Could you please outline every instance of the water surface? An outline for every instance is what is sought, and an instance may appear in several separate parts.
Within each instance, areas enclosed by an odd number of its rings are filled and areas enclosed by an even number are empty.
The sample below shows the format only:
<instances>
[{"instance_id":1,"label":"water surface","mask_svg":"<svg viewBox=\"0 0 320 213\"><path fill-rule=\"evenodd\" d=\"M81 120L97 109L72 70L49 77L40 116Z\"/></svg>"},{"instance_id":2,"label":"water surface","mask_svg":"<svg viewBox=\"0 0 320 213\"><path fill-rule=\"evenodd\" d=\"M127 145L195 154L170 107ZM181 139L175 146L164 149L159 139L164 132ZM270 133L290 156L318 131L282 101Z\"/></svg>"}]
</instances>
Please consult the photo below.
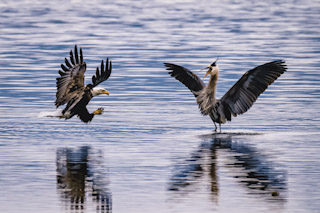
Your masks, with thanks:
<instances>
[{"instance_id":1,"label":"water surface","mask_svg":"<svg viewBox=\"0 0 320 213\"><path fill-rule=\"evenodd\" d=\"M96 0L86 3L79 1L37 1L20 0L0 2L0 171L0 186L3 192L0 196L1 211L8 212L213 212L316 212L320 209L319 172L320 159L319 152L320 61L320 3L312 0L254 2L250 1L127 1L107 2ZM289 70L262 94L250 110L222 127L223 134L213 134L214 125L209 118L201 116L191 93L181 84L167 74L162 62L176 63L189 68L202 77L205 73L198 71L219 56L220 75L217 96L221 97L246 71L260 64L279 59L286 60ZM82 48L87 65L86 80L87 84L100 62L108 57L113 61L113 70L111 78L102 84L112 95L93 98L88 107L90 111L103 106L106 112L87 125L74 118L68 121L38 117L39 112L54 111L55 81L61 64L75 44Z\"/></svg>"}]
</instances>

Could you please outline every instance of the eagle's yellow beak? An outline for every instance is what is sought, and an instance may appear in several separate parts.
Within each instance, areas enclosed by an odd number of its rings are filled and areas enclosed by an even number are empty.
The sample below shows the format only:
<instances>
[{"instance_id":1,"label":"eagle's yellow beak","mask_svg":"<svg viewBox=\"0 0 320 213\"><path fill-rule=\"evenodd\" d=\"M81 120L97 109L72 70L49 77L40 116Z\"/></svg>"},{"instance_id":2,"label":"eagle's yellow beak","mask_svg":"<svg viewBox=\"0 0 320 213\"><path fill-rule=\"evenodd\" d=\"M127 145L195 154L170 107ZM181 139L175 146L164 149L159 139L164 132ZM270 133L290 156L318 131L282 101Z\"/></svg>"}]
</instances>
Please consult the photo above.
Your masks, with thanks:
<instances>
[{"instance_id":1,"label":"eagle's yellow beak","mask_svg":"<svg viewBox=\"0 0 320 213\"><path fill-rule=\"evenodd\" d=\"M105 90L101 93L103 94L110 95L109 91Z\"/></svg>"}]
</instances>

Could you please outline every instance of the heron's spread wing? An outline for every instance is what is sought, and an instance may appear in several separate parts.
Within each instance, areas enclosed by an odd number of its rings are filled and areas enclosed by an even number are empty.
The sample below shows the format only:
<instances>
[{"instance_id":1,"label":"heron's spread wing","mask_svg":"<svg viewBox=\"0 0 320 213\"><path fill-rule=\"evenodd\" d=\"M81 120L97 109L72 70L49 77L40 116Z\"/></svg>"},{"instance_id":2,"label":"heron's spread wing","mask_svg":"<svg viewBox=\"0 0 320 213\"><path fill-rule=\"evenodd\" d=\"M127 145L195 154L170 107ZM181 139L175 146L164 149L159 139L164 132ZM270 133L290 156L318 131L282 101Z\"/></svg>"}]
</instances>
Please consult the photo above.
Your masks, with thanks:
<instances>
[{"instance_id":1,"label":"heron's spread wing","mask_svg":"<svg viewBox=\"0 0 320 213\"><path fill-rule=\"evenodd\" d=\"M104 63L102 59L100 69L100 71L98 66L96 70L96 75L92 76L92 86L94 87L101 83L102 82L106 80L110 77L112 68L112 64L110 60L110 63L108 57L106 60L106 66L104 66Z\"/></svg>"},{"instance_id":2,"label":"heron's spread wing","mask_svg":"<svg viewBox=\"0 0 320 213\"><path fill-rule=\"evenodd\" d=\"M84 87L84 74L86 70L86 65L83 59L82 49L80 47L80 55L79 57L77 47L75 44L74 51L74 55L71 49L70 54L70 63L66 57L65 60L65 65L61 63L61 67L63 71L59 70L60 77L57 78L57 83L56 81L57 88L56 97L56 101L55 103L57 107L64 104L68 102L72 97L73 92L79 89Z\"/></svg>"},{"instance_id":3,"label":"heron's spread wing","mask_svg":"<svg viewBox=\"0 0 320 213\"><path fill-rule=\"evenodd\" d=\"M227 93L221 98L220 103L227 107L231 113L235 116L243 113L247 111L253 104L257 100L258 96L262 93L267 89L268 85L272 84L278 77L286 71L286 66L284 61L278 60L280 61L275 61L261 65L245 73Z\"/></svg>"},{"instance_id":4,"label":"heron's spread wing","mask_svg":"<svg viewBox=\"0 0 320 213\"><path fill-rule=\"evenodd\" d=\"M168 73L173 77L174 77L182 83L187 87L189 88L192 93L196 96L198 95L195 93L201 90L205 87L205 85L201 79L195 74L189 70L185 68L184 67L169 63L164 63L164 64L167 68L167 70L172 70Z\"/></svg>"}]
</instances>

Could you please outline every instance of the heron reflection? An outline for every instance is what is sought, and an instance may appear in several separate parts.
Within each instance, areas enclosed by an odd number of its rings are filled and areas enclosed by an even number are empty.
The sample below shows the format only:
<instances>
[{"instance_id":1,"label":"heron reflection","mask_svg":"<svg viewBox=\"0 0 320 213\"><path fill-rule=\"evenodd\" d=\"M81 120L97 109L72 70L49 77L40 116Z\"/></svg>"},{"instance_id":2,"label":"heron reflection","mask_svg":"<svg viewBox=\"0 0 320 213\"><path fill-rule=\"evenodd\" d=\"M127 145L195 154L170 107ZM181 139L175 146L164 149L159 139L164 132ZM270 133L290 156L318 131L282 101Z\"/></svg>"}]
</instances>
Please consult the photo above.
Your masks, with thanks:
<instances>
[{"instance_id":1,"label":"heron reflection","mask_svg":"<svg viewBox=\"0 0 320 213\"><path fill-rule=\"evenodd\" d=\"M110 190L108 188L108 184L107 175L101 165L102 157L95 153L93 151L89 146L84 146L77 149L63 148L57 150L56 154L57 176L57 187L61 198L65 203L67 208L74 212L82 212L89 208L88 204L91 199L96 212L107 213L112 212L112 198Z\"/></svg>"},{"instance_id":2,"label":"heron reflection","mask_svg":"<svg viewBox=\"0 0 320 213\"><path fill-rule=\"evenodd\" d=\"M274 200L283 201L287 190L286 177L286 172L282 170L276 169L275 163L269 160L268 158L255 148L243 143L237 143L237 138L229 134L225 134L223 135L213 135L207 136L203 143L201 143L197 150L191 153L190 157L183 162L175 166L174 172L170 180L168 190L184 194L187 192L192 192L198 187L191 187L204 179L203 177L209 176L211 193L216 201L219 195L219 176L217 171L223 166L231 175L231 177L236 179L240 183L241 187L248 189L248 193L252 194L256 194L268 200ZM227 155L227 160L223 161L218 157L224 155L224 159Z\"/></svg>"}]
</instances>

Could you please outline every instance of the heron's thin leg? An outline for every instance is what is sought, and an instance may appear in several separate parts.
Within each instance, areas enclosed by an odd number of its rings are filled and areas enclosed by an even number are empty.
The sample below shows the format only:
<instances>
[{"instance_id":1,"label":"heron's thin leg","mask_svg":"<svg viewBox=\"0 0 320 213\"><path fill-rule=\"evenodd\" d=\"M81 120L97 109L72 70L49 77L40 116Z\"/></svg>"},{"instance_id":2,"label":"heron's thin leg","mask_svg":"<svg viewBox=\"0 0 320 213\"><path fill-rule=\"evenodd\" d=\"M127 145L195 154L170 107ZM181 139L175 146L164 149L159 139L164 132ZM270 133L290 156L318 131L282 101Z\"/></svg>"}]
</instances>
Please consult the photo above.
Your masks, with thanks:
<instances>
[{"instance_id":1,"label":"heron's thin leg","mask_svg":"<svg viewBox=\"0 0 320 213\"><path fill-rule=\"evenodd\" d=\"M221 134L221 123L219 123L220 132Z\"/></svg>"},{"instance_id":2,"label":"heron's thin leg","mask_svg":"<svg viewBox=\"0 0 320 213\"><path fill-rule=\"evenodd\" d=\"M215 132L217 132L217 126L215 122L214 121L215 128Z\"/></svg>"}]
</instances>

